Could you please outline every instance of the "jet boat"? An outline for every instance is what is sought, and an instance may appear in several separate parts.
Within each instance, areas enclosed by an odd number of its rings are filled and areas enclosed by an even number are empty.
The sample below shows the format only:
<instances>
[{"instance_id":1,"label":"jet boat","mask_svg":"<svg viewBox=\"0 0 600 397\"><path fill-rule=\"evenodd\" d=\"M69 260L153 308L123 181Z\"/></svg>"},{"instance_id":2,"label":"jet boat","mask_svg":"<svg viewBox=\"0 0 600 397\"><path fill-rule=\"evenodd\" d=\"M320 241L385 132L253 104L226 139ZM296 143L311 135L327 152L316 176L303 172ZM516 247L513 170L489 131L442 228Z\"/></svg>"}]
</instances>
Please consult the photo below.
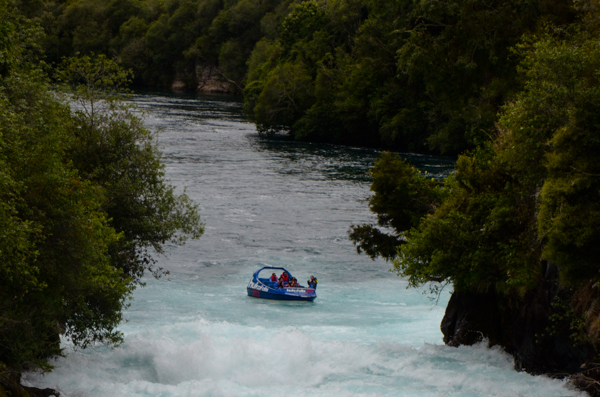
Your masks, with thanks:
<instances>
[{"instance_id":1,"label":"jet boat","mask_svg":"<svg viewBox=\"0 0 600 397\"><path fill-rule=\"evenodd\" d=\"M289 271L282 267L276 267L266 266L257 270L253 275L247 287L248 296L259 298L279 300L313 301L317 297L315 288L305 287L301 286L294 288L287 287L279 288L277 281L273 282L270 278L271 273L280 270L288 273L290 280L293 276ZM265 271L269 271L269 277L265 278L258 277L263 270Z\"/></svg>"}]
</instances>

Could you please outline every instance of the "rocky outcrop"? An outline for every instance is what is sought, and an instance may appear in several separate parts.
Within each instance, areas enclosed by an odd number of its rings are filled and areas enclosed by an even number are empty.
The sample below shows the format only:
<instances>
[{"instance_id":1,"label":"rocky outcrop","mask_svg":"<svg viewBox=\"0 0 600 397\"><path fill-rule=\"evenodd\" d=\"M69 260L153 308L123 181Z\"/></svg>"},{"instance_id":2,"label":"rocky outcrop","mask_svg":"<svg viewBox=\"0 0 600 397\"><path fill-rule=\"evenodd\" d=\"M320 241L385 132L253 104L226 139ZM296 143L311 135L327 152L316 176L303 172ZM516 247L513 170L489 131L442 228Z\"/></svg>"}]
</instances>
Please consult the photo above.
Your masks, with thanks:
<instances>
[{"instance_id":1,"label":"rocky outcrop","mask_svg":"<svg viewBox=\"0 0 600 397\"><path fill-rule=\"evenodd\" d=\"M546 263L543 278L537 288L522 297L499 296L494 293L473 293L455 292L451 298L441 325L445 343L452 346L469 345L487 338L490 345L502 345L506 351L514 356L516 369L536 374L572 374L581 373L581 366L592 356L593 346L584 340L574 341L572 325L566 304L561 306L560 302L570 302L574 293L569 288L558 286L558 269L550 263Z\"/></svg>"},{"instance_id":2,"label":"rocky outcrop","mask_svg":"<svg viewBox=\"0 0 600 397\"><path fill-rule=\"evenodd\" d=\"M451 297L441 324L441 329L444 336L444 342L449 346L471 345L486 339L494 346L500 342L501 318L496 300L495 294L481 294L454 292Z\"/></svg>"},{"instance_id":3,"label":"rocky outcrop","mask_svg":"<svg viewBox=\"0 0 600 397\"><path fill-rule=\"evenodd\" d=\"M234 93L237 87L234 82L227 80L221 72L219 67L211 64L198 64L196 67L196 72L198 83L197 91L204 93Z\"/></svg>"},{"instance_id":4,"label":"rocky outcrop","mask_svg":"<svg viewBox=\"0 0 600 397\"><path fill-rule=\"evenodd\" d=\"M20 376L12 376L10 377L3 377L0 381L0 397L60 397L60 393L53 389L48 388L44 389L33 387L29 387L21 385Z\"/></svg>"},{"instance_id":5,"label":"rocky outcrop","mask_svg":"<svg viewBox=\"0 0 600 397\"><path fill-rule=\"evenodd\" d=\"M227 79L221 70L219 66L213 64L203 63L198 63L195 68L195 72L190 72L190 75L186 76L180 76L173 81L171 88L174 91L185 91L192 90L197 81L196 91L200 93L209 93L232 94L241 91L241 87L238 86L236 82Z\"/></svg>"},{"instance_id":6,"label":"rocky outcrop","mask_svg":"<svg viewBox=\"0 0 600 397\"><path fill-rule=\"evenodd\" d=\"M171 90L176 91L186 91L186 85L183 81L179 79L175 79L171 86Z\"/></svg>"}]
</instances>

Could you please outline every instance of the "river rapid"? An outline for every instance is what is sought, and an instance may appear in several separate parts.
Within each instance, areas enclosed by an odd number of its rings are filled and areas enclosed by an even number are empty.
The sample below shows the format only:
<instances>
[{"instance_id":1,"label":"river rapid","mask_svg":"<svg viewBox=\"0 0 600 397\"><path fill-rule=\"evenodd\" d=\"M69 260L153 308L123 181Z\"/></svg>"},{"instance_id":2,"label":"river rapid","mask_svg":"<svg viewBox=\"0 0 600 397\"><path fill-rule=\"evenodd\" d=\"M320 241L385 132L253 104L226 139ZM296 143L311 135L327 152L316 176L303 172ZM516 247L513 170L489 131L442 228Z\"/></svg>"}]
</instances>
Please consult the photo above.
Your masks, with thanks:
<instances>
[{"instance_id":1,"label":"river rapid","mask_svg":"<svg viewBox=\"0 0 600 397\"><path fill-rule=\"evenodd\" d=\"M367 208L370 181L368 170L381 153L371 150L259 138L253 125L245 120L239 101L226 97L195 97L146 93L134 96L149 128L156 131L170 181L199 204L206 229L203 237L182 247L169 247L168 257L158 257L159 265L170 271L170 275L159 280L148 278L146 287L137 289L120 329L126 337L122 347L112 350L102 346L75 351L64 341L67 357L55 361L56 369L48 375L28 374L23 380L31 386L56 388L63 397L106 396L258 396L276 395L347 396L541 396L584 396L561 381L514 371L512 358L498 349L481 345L455 348L444 346L439 326L451 291L444 291L436 302L424 290L407 289L407 282L389 271L391 264L358 254L346 235L350 225L377 221ZM302 284L311 274L319 278L318 297L314 302L278 302L247 297L246 286L253 272L263 265L286 266ZM438 179L452 171L452 159L406 154L406 159Z\"/></svg>"}]
</instances>

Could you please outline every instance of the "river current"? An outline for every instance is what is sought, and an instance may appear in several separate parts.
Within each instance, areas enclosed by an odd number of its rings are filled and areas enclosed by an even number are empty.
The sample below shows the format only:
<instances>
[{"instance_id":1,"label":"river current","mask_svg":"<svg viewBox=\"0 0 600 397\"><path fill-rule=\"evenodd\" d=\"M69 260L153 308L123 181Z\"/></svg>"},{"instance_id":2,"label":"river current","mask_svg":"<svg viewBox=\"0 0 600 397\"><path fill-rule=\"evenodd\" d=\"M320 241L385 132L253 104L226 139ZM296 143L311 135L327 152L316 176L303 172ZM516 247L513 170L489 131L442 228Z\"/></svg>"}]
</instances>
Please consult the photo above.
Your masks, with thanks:
<instances>
[{"instance_id":1,"label":"river current","mask_svg":"<svg viewBox=\"0 0 600 397\"><path fill-rule=\"evenodd\" d=\"M134 96L149 128L156 131L170 181L199 204L206 231L203 237L182 247L169 247L168 256L158 258L159 265L170 271L170 275L158 280L148 278L146 287L137 289L120 329L126 337L123 346L112 350L102 346L74 351L65 340L67 357L55 360L56 370L44 376L29 373L24 380L32 386L56 388L63 397L112 396L265 396L269 395L354 396L511 396L584 396L561 381L514 371L512 358L498 349L481 345L455 348L444 346L439 326L451 291L444 291L436 302L424 289L407 289L407 282L390 271L391 264L358 254L346 235L350 225L377 221L367 206L370 180L368 170L381 153L371 150L259 138L254 125L245 120L239 101L225 97L191 97L147 93ZM263 265L284 266L302 283L312 274L319 278L318 297L314 302L278 302L247 297L246 286L253 272ZM452 171L452 159L406 154L409 161L438 179Z\"/></svg>"}]
</instances>

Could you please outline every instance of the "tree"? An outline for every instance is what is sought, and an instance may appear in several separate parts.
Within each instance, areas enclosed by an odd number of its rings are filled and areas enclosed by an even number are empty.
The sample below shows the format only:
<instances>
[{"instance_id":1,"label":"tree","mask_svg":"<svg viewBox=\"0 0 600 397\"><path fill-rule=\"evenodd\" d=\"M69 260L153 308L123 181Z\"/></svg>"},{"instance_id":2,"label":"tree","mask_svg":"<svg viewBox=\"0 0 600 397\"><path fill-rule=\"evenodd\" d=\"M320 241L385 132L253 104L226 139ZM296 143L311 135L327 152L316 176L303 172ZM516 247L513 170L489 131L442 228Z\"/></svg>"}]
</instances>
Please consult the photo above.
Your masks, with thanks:
<instances>
[{"instance_id":1,"label":"tree","mask_svg":"<svg viewBox=\"0 0 600 397\"><path fill-rule=\"evenodd\" d=\"M539 199L538 234L544 243L543 257L557 264L560 268L563 281L574 285L600 277L600 122L600 44L594 31L588 31L575 28L564 37L555 37L551 34L544 35L530 47L521 47L528 54L522 65L522 73L528 78L525 89L516 102L507 108L501 126L508 133L521 136L518 144L533 153L531 161L521 161L533 171L537 169L537 185L540 189ZM536 167L532 164L537 159L542 159Z\"/></svg>"},{"instance_id":2,"label":"tree","mask_svg":"<svg viewBox=\"0 0 600 397\"><path fill-rule=\"evenodd\" d=\"M399 256L394 262L396 270L414 285L443 280L452 282L456 291L525 292L538 283L544 258L559 266L562 282L576 288L600 277L599 246L600 242L598 181L599 145L598 137L600 96L598 74L600 67L600 53L597 36L592 32L574 26L570 31L548 29L548 33L524 42L518 49L524 56L520 69L526 85L515 101L506 105L500 117L494 141L467 155L459 157L455 173L446 183L448 195L437 209L406 234L406 243L399 248Z\"/></svg>"},{"instance_id":3,"label":"tree","mask_svg":"<svg viewBox=\"0 0 600 397\"><path fill-rule=\"evenodd\" d=\"M183 243L188 237L197 238L204 232L196 206L186 195L177 195L165 179L163 168L151 134L118 93L130 75L104 56L67 60L58 76L73 87L64 102L58 101L40 64L39 53L40 28L0 2L0 63L2 70L0 77L0 238L0 384L9 376L33 369L50 370L49 358L62 354L59 335L63 335L80 348L99 343L118 345L123 339L117 328L132 292L147 270L159 276L160 269L153 269L151 251L160 255L166 242Z\"/></svg>"},{"instance_id":4,"label":"tree","mask_svg":"<svg viewBox=\"0 0 600 397\"><path fill-rule=\"evenodd\" d=\"M455 291L498 292L520 291L537 283L541 268L539 260L541 248L535 232L535 185L528 184L524 179L525 170L512 168L489 144L470 156L460 156L457 162L455 174L447 178L445 185L447 195L433 213L423 219L406 233L406 243L399 247L398 257L394 261L394 266L400 275L407 276L412 287L432 282L442 284L451 282Z\"/></svg>"},{"instance_id":5,"label":"tree","mask_svg":"<svg viewBox=\"0 0 600 397\"><path fill-rule=\"evenodd\" d=\"M258 98L254 111L259 133L265 133L270 134L279 130L289 130L292 126L310 105L313 100L313 86L311 77L301 65L286 63L270 72Z\"/></svg>"},{"instance_id":6,"label":"tree","mask_svg":"<svg viewBox=\"0 0 600 397\"><path fill-rule=\"evenodd\" d=\"M94 184L81 178L68 156L66 148L73 143L68 129L72 123L69 107L57 101L50 91L46 77L40 69L36 51L39 29L29 21L19 17L14 11L0 4L2 14L11 16L0 34L9 61L0 81L0 161L3 166L0 172L1 185L0 222L3 232L0 240L0 377L37 368L50 370L49 357L61 354L59 335L64 334L81 347L96 342L119 343L121 336L116 330L131 290L130 279L110 264L109 246L122 238L109 224L101 205L103 197Z\"/></svg>"},{"instance_id":7,"label":"tree","mask_svg":"<svg viewBox=\"0 0 600 397\"><path fill-rule=\"evenodd\" d=\"M57 75L67 85L71 100L77 104L73 119L72 132L74 139L71 149L73 164L84 178L100 186L106 199L103 205L111 224L124 238L113 244L110 251L113 265L120 269L136 283L140 283L144 273L147 269L158 276L160 269L153 269L153 255L164 253L163 245L167 243L182 244L188 237L199 238L203 232L197 207L185 194L177 195L165 179L164 168L160 160L160 154L154 144L152 133L144 128L142 120L133 114L133 107L122 101L121 89L129 79L129 72L121 70L116 63L101 55L94 58L86 56L66 59Z\"/></svg>"},{"instance_id":8,"label":"tree","mask_svg":"<svg viewBox=\"0 0 600 397\"><path fill-rule=\"evenodd\" d=\"M365 224L351 227L349 236L357 248L358 253L364 252L373 259L380 256L387 260L396 259L398 247L405 243L405 233L419 224L423 217L434 212L444 197L445 192L441 184L432 178L428 179L418 170L404 161L399 155L386 152L376 163L371 172L373 179L371 190L374 194L369 200L369 207L378 217L378 226Z\"/></svg>"}]
</instances>

